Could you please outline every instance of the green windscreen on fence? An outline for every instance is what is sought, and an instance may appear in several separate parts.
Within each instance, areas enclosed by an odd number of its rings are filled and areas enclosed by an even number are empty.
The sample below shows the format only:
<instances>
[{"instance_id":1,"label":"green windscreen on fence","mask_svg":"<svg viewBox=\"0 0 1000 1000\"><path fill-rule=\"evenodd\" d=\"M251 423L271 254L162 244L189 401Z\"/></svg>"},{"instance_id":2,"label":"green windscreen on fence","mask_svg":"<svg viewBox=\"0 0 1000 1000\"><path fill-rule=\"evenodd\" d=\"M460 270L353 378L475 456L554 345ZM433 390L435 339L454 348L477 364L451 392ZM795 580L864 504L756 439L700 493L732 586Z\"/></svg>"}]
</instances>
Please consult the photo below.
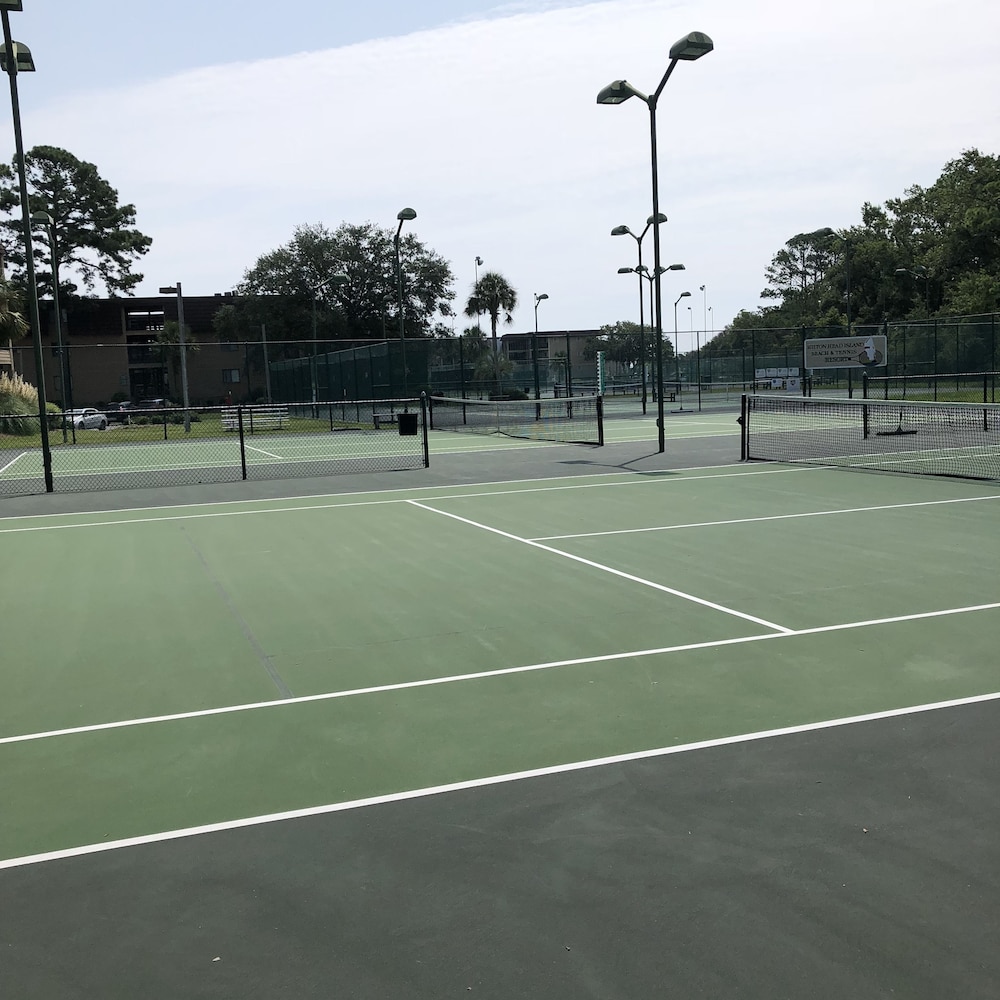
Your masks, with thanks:
<instances>
[{"instance_id":1,"label":"green windscreen on fence","mask_svg":"<svg viewBox=\"0 0 1000 1000\"><path fill-rule=\"evenodd\" d=\"M742 401L743 459L816 464L905 473L983 479L1000 479L1000 404L989 404L783 396L747 396Z\"/></svg>"},{"instance_id":2,"label":"green windscreen on fence","mask_svg":"<svg viewBox=\"0 0 1000 1000\"><path fill-rule=\"evenodd\" d=\"M603 444L603 421L602 402L600 396L581 396L568 398L531 400L476 400L442 396L430 396L430 425L432 430L446 430L487 435L494 434L525 439L587 444Z\"/></svg>"}]
</instances>

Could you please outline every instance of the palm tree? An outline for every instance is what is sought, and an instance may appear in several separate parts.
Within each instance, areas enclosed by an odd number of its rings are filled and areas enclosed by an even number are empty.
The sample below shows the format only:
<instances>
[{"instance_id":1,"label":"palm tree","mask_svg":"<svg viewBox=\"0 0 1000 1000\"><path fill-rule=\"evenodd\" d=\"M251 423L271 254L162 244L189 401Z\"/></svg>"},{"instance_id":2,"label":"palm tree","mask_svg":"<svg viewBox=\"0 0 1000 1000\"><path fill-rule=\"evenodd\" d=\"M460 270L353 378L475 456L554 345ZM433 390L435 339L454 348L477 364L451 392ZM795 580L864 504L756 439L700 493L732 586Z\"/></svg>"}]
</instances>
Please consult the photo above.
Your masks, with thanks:
<instances>
[{"instance_id":1,"label":"palm tree","mask_svg":"<svg viewBox=\"0 0 1000 1000\"><path fill-rule=\"evenodd\" d=\"M465 307L465 315L472 317L487 313L490 318L495 375L499 386L500 378L499 349L497 334L497 327L501 320L508 325L513 323L513 311L517 304L517 293L500 273L491 271L483 274L476 283Z\"/></svg>"},{"instance_id":2,"label":"palm tree","mask_svg":"<svg viewBox=\"0 0 1000 1000\"><path fill-rule=\"evenodd\" d=\"M29 332L30 327L21 311L22 307L18 294L7 281L6 278L0 277L0 340L17 340Z\"/></svg>"}]
</instances>

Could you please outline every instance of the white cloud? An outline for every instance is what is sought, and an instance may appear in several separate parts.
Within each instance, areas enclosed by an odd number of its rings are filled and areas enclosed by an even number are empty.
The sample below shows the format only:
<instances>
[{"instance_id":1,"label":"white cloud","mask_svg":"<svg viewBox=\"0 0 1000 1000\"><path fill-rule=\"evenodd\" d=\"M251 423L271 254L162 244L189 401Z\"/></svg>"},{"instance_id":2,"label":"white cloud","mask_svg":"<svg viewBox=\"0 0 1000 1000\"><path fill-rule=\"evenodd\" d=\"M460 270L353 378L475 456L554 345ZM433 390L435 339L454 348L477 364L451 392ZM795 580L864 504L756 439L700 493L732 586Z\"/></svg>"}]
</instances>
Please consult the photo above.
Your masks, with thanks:
<instances>
[{"instance_id":1,"label":"white cloud","mask_svg":"<svg viewBox=\"0 0 1000 1000\"><path fill-rule=\"evenodd\" d=\"M695 64L680 64L664 91L657 115L665 261L684 261L683 285L670 275L670 289L706 284L717 323L755 305L772 254L796 231L855 223L862 203L896 196L912 183L930 184L946 161L972 145L996 153L999 121L990 106L1000 80L994 49L1000 14L985 0L947 6L932 0L820 3L809 0L717 0L671 4L656 0L619 0L559 9L522 9L502 18L459 23L431 31L272 60L212 67L120 91L80 94L42 109L25 122L26 143L49 142L94 162L125 200L137 204L139 226L155 239L141 292L178 279L195 295L229 289L258 255L289 239L297 223L376 220L389 227L404 204L418 209L414 232L453 263L460 298L468 293L476 253L509 277L523 300L515 329L532 326L531 292L548 292L543 326L581 328L634 316L635 284L614 272L635 262L635 244L607 235L618 222L641 228L650 210L648 112L637 100L618 108L596 106L596 91L617 76L651 92L665 69L670 42L690 30L703 30L714 38L717 51Z\"/></svg>"}]
</instances>

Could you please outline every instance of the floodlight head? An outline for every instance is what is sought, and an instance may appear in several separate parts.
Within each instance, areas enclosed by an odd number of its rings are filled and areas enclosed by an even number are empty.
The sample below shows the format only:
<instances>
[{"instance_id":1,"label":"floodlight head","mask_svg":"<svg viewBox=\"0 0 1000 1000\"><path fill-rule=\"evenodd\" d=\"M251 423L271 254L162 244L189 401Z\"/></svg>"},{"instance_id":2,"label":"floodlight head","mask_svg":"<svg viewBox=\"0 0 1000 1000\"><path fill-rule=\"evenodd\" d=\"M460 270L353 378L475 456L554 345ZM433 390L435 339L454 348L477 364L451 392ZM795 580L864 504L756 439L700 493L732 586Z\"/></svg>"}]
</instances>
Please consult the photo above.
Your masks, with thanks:
<instances>
[{"instance_id":1,"label":"floodlight head","mask_svg":"<svg viewBox=\"0 0 1000 1000\"><path fill-rule=\"evenodd\" d=\"M22 4L22 0L0 0L0 10L7 11L21 12L23 9Z\"/></svg>"},{"instance_id":2,"label":"floodlight head","mask_svg":"<svg viewBox=\"0 0 1000 1000\"><path fill-rule=\"evenodd\" d=\"M159 294L178 294L178 286L163 286L159 288Z\"/></svg>"},{"instance_id":3,"label":"floodlight head","mask_svg":"<svg viewBox=\"0 0 1000 1000\"><path fill-rule=\"evenodd\" d=\"M31 221L45 225L50 227L54 226L54 221L49 213L42 211L36 211L31 214Z\"/></svg>"},{"instance_id":4,"label":"floodlight head","mask_svg":"<svg viewBox=\"0 0 1000 1000\"><path fill-rule=\"evenodd\" d=\"M413 221L417 216L416 211L409 207L401 209L397 214L397 221Z\"/></svg>"},{"instance_id":5,"label":"floodlight head","mask_svg":"<svg viewBox=\"0 0 1000 1000\"><path fill-rule=\"evenodd\" d=\"M33 72L36 68L30 51L28 47L22 43L13 40L12 44L15 58L15 68L16 72ZM8 70L8 63L5 43L0 43L0 69L6 73Z\"/></svg>"},{"instance_id":6,"label":"floodlight head","mask_svg":"<svg viewBox=\"0 0 1000 1000\"><path fill-rule=\"evenodd\" d=\"M482 258L481 257L477 255L475 259L475 262L477 266L482 266L484 262Z\"/></svg>"},{"instance_id":7,"label":"floodlight head","mask_svg":"<svg viewBox=\"0 0 1000 1000\"><path fill-rule=\"evenodd\" d=\"M688 61L696 60L714 49L714 44L709 36L701 32L692 32L672 44L669 54L671 60Z\"/></svg>"},{"instance_id":8,"label":"floodlight head","mask_svg":"<svg viewBox=\"0 0 1000 1000\"><path fill-rule=\"evenodd\" d=\"M631 231L627 225L618 225L612 229L610 235L614 236L627 235L631 235Z\"/></svg>"},{"instance_id":9,"label":"floodlight head","mask_svg":"<svg viewBox=\"0 0 1000 1000\"><path fill-rule=\"evenodd\" d=\"M617 105L623 103L635 95L645 102L648 98L625 80L616 80L601 90L597 97L597 104Z\"/></svg>"},{"instance_id":10,"label":"floodlight head","mask_svg":"<svg viewBox=\"0 0 1000 1000\"><path fill-rule=\"evenodd\" d=\"M660 224L668 222L668 218L664 213L660 212L656 216L650 215L647 219L647 225Z\"/></svg>"},{"instance_id":11,"label":"floodlight head","mask_svg":"<svg viewBox=\"0 0 1000 1000\"><path fill-rule=\"evenodd\" d=\"M548 299L550 297L545 293L535 293L535 301L536 303L542 300Z\"/></svg>"},{"instance_id":12,"label":"floodlight head","mask_svg":"<svg viewBox=\"0 0 1000 1000\"><path fill-rule=\"evenodd\" d=\"M665 270L673 271L677 271L686 270L685 265L679 263L675 263L667 266Z\"/></svg>"},{"instance_id":13,"label":"floodlight head","mask_svg":"<svg viewBox=\"0 0 1000 1000\"><path fill-rule=\"evenodd\" d=\"M690 297L691 293L689 291L685 291L680 294L679 298Z\"/></svg>"},{"instance_id":14,"label":"floodlight head","mask_svg":"<svg viewBox=\"0 0 1000 1000\"><path fill-rule=\"evenodd\" d=\"M637 272L637 268L627 267L620 267L617 271L618 274L629 274Z\"/></svg>"}]
</instances>

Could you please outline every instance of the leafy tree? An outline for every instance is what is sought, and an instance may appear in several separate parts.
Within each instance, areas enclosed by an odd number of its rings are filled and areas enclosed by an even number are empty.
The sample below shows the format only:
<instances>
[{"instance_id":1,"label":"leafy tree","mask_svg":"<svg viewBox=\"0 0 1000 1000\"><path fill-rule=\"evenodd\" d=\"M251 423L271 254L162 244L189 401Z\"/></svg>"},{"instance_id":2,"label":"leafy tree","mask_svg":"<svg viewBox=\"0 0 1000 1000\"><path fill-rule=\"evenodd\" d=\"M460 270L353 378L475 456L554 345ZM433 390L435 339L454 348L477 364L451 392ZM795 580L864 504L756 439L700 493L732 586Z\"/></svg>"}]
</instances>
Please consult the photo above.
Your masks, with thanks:
<instances>
[{"instance_id":1,"label":"leafy tree","mask_svg":"<svg viewBox=\"0 0 1000 1000\"><path fill-rule=\"evenodd\" d=\"M646 367L647 373L652 372L656 357L656 332L647 327L642 329L637 323L626 321L619 321L614 324L602 326L598 337L589 339L584 348L584 358L593 361L598 351L603 351L608 361L615 362L625 367L632 374L640 378L643 349L645 347ZM665 335L663 347L663 359L674 358L674 346Z\"/></svg>"},{"instance_id":2,"label":"leafy tree","mask_svg":"<svg viewBox=\"0 0 1000 1000\"><path fill-rule=\"evenodd\" d=\"M77 275L88 292L100 282L110 295L130 293L144 276L131 270L136 261L149 250L152 240L135 228L135 205L118 203L118 193L99 173L95 165L81 160L65 150L51 146L36 146L24 155L30 212L48 212L54 221L54 242L60 277L60 294L72 295L78 286L65 278L68 271ZM25 279L25 261L19 190L15 167L0 165L0 210L15 217L0 221L0 233L4 254L15 266L13 282L23 286ZM36 277L40 292L51 291L53 267L48 239L34 241Z\"/></svg>"},{"instance_id":3,"label":"leafy tree","mask_svg":"<svg viewBox=\"0 0 1000 1000\"><path fill-rule=\"evenodd\" d=\"M517 304L517 293L500 272L488 271L481 276L474 286L464 311L467 316L477 317L485 313L490 319L492 349L495 374L499 382L502 370L497 331L500 322L510 326L513 322L513 312Z\"/></svg>"},{"instance_id":4,"label":"leafy tree","mask_svg":"<svg viewBox=\"0 0 1000 1000\"><path fill-rule=\"evenodd\" d=\"M265 322L269 340L312 339L314 327L318 339L383 339L398 334L399 325L393 232L369 222L361 225L343 223L333 232L321 224L298 226L290 242L260 256L237 287L238 300L218 314L216 329L239 340L259 337L260 325ZM420 337L438 332L435 316L451 316L452 274L447 262L409 232L400 241L405 336ZM333 274L346 274L347 282L340 285L329 280Z\"/></svg>"},{"instance_id":5,"label":"leafy tree","mask_svg":"<svg viewBox=\"0 0 1000 1000\"><path fill-rule=\"evenodd\" d=\"M747 350L752 342L760 349L759 331L774 331L767 348L796 347L807 331L844 329L848 316L847 290L850 286L850 317L852 324L867 326L906 319L919 320L939 315L986 314L1000 309L1000 158L969 149L947 164L931 187L912 186L900 197L887 200L884 205L863 204L860 224L824 237L824 230L793 236L765 270L769 285L761 294L768 302L754 311L742 310L720 336L713 339L710 350L718 352Z\"/></svg>"}]
</instances>

